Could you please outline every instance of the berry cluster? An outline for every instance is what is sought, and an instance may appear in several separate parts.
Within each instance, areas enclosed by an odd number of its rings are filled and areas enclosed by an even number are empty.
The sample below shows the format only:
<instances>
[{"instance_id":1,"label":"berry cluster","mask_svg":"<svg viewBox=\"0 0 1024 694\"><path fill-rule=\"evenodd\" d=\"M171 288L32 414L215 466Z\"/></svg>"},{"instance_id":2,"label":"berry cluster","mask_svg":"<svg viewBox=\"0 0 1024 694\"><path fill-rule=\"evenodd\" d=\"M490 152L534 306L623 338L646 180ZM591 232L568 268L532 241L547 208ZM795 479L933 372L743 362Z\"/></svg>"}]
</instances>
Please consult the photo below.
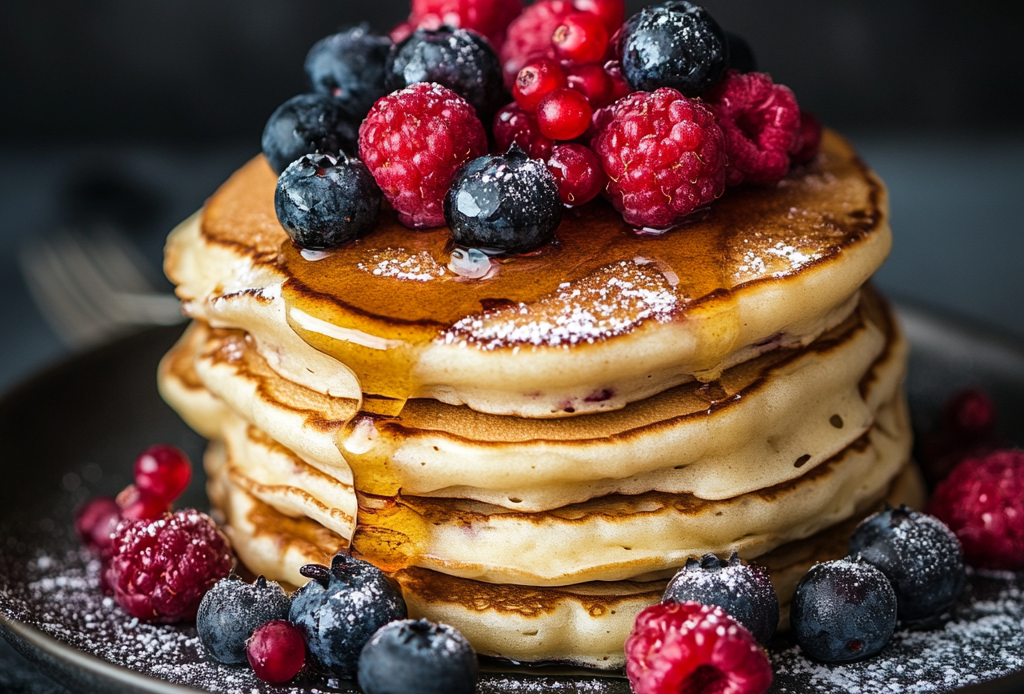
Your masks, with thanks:
<instances>
[{"instance_id":1,"label":"berry cluster","mask_svg":"<svg viewBox=\"0 0 1024 694\"><path fill-rule=\"evenodd\" d=\"M279 178L275 202L279 220L298 246L326 250L354 241L373 230L383 199L396 211L399 221L412 229L449 226L456 242L504 253L530 252L552 241L560 216L548 212L554 206L578 207L603 194L638 231L663 233L712 203L732 185L776 183L795 165L812 161L821 142L822 127L811 114L801 111L791 90L754 71L754 55L744 40L723 30L704 8L679 0L653 5L626 19L624 0L540 0L524 8L520 0L414 0L409 18L385 37L373 36L364 25L320 40L309 52L305 66L312 93L295 96L273 113L263 133L263 152ZM469 204L464 190L486 184L482 173L495 165L509 173L500 193L510 198L484 214L452 214L460 206L445 202L456 191ZM542 163L546 174L522 163L522 153Z\"/></svg>"}]
</instances>

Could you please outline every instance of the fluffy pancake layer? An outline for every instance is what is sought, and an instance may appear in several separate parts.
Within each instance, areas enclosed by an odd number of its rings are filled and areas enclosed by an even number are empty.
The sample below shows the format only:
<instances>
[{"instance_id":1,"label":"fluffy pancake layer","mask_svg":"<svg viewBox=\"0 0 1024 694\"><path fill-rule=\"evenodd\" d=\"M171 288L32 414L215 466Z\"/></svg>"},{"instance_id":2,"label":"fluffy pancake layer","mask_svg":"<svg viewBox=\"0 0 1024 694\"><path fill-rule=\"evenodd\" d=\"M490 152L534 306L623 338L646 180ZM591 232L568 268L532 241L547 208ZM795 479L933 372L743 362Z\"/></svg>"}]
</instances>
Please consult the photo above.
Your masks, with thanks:
<instances>
[{"instance_id":1,"label":"fluffy pancake layer","mask_svg":"<svg viewBox=\"0 0 1024 694\"><path fill-rule=\"evenodd\" d=\"M827 132L820 157L809 169L796 171L773 189L737 189L717 203L712 214L681 231L654 238L638 238L601 202L568 216L558 231L558 243L537 256L503 261L489 279L468 281L448 269L448 230L414 233L399 227L388 210L370 237L330 254L302 254L289 243L273 211L274 175L260 157L236 173L198 215L171 234L165 266L190 314L218 327L246 329L270 367L292 382L325 394L358 400L367 393L363 409L395 414L409 397L430 398L484 412L541 418L617 409L696 378L708 383L727 368L782 345L805 345L843 320L855 306L857 290L882 262L891 245L884 188L839 136Z\"/></svg>"}]
</instances>

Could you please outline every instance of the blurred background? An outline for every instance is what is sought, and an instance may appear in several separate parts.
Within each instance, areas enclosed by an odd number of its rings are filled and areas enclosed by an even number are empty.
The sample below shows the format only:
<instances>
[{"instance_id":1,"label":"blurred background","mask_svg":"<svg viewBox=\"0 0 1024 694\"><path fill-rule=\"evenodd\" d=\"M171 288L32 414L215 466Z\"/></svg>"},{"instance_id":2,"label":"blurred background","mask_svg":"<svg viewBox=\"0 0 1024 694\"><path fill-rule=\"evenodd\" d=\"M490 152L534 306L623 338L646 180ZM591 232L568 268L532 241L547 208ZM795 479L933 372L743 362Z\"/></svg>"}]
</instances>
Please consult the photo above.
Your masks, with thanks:
<instances>
[{"instance_id":1,"label":"blurred background","mask_svg":"<svg viewBox=\"0 0 1024 694\"><path fill-rule=\"evenodd\" d=\"M314 40L363 19L383 33L409 13L404 1L288 0L39 0L0 3L0 291L3 295L0 340L0 389L68 350L105 338L121 319L174 320L175 310L160 294L171 289L158 270L162 240L175 223L194 211L226 176L257 151L264 122L277 105L306 88L301 64ZM877 280L891 295L904 301L962 315L1024 338L1024 235L1017 207L1024 185L1024 4L979 0L969 5L948 0L708 0L707 6L723 26L748 38L763 69L794 89L802 105L848 135L890 186L897 246ZM53 306L53 278L90 264L74 262L75 254L102 266L128 268L118 276L132 296L153 292L152 301L132 304L112 295L113 315L95 315L91 304ZM74 247L85 236L96 243ZM630 1L630 13L644 3Z\"/></svg>"}]
</instances>

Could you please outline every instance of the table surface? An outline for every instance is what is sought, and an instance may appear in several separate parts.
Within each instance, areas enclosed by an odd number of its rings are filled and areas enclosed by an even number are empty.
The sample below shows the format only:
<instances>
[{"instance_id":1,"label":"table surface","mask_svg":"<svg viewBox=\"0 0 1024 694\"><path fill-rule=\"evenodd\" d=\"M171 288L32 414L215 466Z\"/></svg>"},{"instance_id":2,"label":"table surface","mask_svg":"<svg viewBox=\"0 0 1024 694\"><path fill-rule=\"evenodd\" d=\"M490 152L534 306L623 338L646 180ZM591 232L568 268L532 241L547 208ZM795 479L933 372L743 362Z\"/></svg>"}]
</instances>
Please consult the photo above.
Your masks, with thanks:
<instances>
[{"instance_id":1,"label":"table surface","mask_svg":"<svg viewBox=\"0 0 1024 694\"><path fill-rule=\"evenodd\" d=\"M1024 256L1024 228L1020 216L1019 194L1024 190L1024 136L853 134L851 139L890 188L895 245L891 257L877 275L877 283L892 297L942 311L957 313L1024 339L1024 274L1019 266ZM178 221L194 211L227 175L256 151L242 147L185 150L165 147L119 145L70 148L34 147L0 149L0 291L5 299L0 310L0 392L68 351L34 306L17 266L16 253L40 237L74 221L68 213L68 188L98 172L113 172L147 194L150 205L128 235L158 271L163 236ZM0 692L67 694L67 690L51 682L0 640Z\"/></svg>"}]
</instances>

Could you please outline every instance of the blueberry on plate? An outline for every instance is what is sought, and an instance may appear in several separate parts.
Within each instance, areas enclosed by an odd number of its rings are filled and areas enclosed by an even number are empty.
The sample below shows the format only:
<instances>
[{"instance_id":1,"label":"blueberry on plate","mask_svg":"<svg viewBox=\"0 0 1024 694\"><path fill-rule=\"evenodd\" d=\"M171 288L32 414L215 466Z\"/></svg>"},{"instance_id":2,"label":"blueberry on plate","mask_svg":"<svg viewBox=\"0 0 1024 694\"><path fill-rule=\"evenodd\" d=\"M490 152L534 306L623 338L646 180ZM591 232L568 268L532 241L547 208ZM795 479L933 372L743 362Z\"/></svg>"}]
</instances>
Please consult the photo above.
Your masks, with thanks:
<instances>
[{"instance_id":1,"label":"blueberry on plate","mask_svg":"<svg viewBox=\"0 0 1024 694\"><path fill-rule=\"evenodd\" d=\"M211 658L225 664L247 663L246 642L260 626L274 620L287 619L292 601L279 583L268 581L260 575L252 585L233 575L217 582L204 596L199 606L196 623L199 638Z\"/></svg>"},{"instance_id":2,"label":"blueberry on plate","mask_svg":"<svg viewBox=\"0 0 1024 694\"><path fill-rule=\"evenodd\" d=\"M935 517L902 506L894 509L890 507L864 520L854 532L849 545L849 554L875 566L889 579L896 594L899 619L914 621L937 617L959 597L967 581L962 550L957 536Z\"/></svg>"},{"instance_id":3,"label":"blueberry on plate","mask_svg":"<svg viewBox=\"0 0 1024 694\"><path fill-rule=\"evenodd\" d=\"M442 25L438 30L418 29L392 48L386 67L386 82L388 91L394 91L418 82L434 82L451 89L472 105L483 123L489 123L499 108L508 101L505 93L500 60L488 41L474 32Z\"/></svg>"},{"instance_id":4,"label":"blueberry on plate","mask_svg":"<svg viewBox=\"0 0 1024 694\"><path fill-rule=\"evenodd\" d=\"M463 166L457 173L444 201L444 214L456 244L466 247L515 253L531 251L549 242L561 221L564 209L556 180L543 162L530 158L514 143L506 154L480 157Z\"/></svg>"},{"instance_id":5,"label":"blueberry on plate","mask_svg":"<svg viewBox=\"0 0 1024 694\"><path fill-rule=\"evenodd\" d=\"M325 94L304 94L292 98L276 109L267 122L262 137L262 150L272 169L279 174L290 164L303 155L316 152L336 154L343 152L353 154L357 152L358 122L346 108L343 102Z\"/></svg>"},{"instance_id":6,"label":"blueberry on plate","mask_svg":"<svg viewBox=\"0 0 1024 694\"><path fill-rule=\"evenodd\" d=\"M378 630L363 648L358 665L358 683L366 694L406 694L413 691L419 694L471 694L475 691L478 674L478 665L475 653L467 640L453 627L424 620L410 620L392 622Z\"/></svg>"},{"instance_id":7,"label":"blueberry on plate","mask_svg":"<svg viewBox=\"0 0 1024 694\"><path fill-rule=\"evenodd\" d=\"M334 248L366 235L373 229L381 204L381 193L367 167L360 160L341 153L336 157L329 154L308 154L292 163L279 177L275 194L275 207L279 221L296 244L304 249L323 249Z\"/></svg>"},{"instance_id":8,"label":"blueberry on plate","mask_svg":"<svg viewBox=\"0 0 1024 694\"><path fill-rule=\"evenodd\" d=\"M367 562L342 554L338 554L333 558L331 568L310 564L300 569L303 575L312 579L294 594L288 619L302 630L312 659L326 671L341 678L352 679L356 674L360 652L377 630L386 623L407 618L407 608L400 591L380 570Z\"/></svg>"},{"instance_id":9,"label":"blueberry on plate","mask_svg":"<svg viewBox=\"0 0 1024 694\"><path fill-rule=\"evenodd\" d=\"M878 654L891 637L896 624L897 599L891 585L883 573L870 564L843 559L814 565L802 578L792 599L790 619L792 629L802 650L810 656L824 662L848 662Z\"/></svg>"},{"instance_id":10,"label":"blueberry on plate","mask_svg":"<svg viewBox=\"0 0 1024 694\"><path fill-rule=\"evenodd\" d=\"M663 4L646 7L628 19L621 30L622 70L625 78L634 91L654 91L661 87L673 88L688 97L701 96L718 84L724 77L730 65L729 43L725 32L704 8L681 0L674 0Z\"/></svg>"},{"instance_id":11,"label":"blueberry on plate","mask_svg":"<svg viewBox=\"0 0 1024 694\"><path fill-rule=\"evenodd\" d=\"M780 611L778 598L767 573L762 567L742 564L737 553L733 552L728 561L723 561L713 554L707 554L700 560L688 559L684 567L670 580L662 601L680 603L692 601L707 605L719 606L750 631L756 640L763 645L769 642L775 631L779 621Z\"/></svg>"},{"instance_id":12,"label":"blueberry on plate","mask_svg":"<svg viewBox=\"0 0 1024 694\"><path fill-rule=\"evenodd\" d=\"M389 38L378 36L370 32L368 24L364 24L321 39L308 52L305 62L305 72L314 91L337 98L345 104L348 111L360 120L380 97L384 96L388 91L385 85L385 66L392 43Z\"/></svg>"}]
</instances>

